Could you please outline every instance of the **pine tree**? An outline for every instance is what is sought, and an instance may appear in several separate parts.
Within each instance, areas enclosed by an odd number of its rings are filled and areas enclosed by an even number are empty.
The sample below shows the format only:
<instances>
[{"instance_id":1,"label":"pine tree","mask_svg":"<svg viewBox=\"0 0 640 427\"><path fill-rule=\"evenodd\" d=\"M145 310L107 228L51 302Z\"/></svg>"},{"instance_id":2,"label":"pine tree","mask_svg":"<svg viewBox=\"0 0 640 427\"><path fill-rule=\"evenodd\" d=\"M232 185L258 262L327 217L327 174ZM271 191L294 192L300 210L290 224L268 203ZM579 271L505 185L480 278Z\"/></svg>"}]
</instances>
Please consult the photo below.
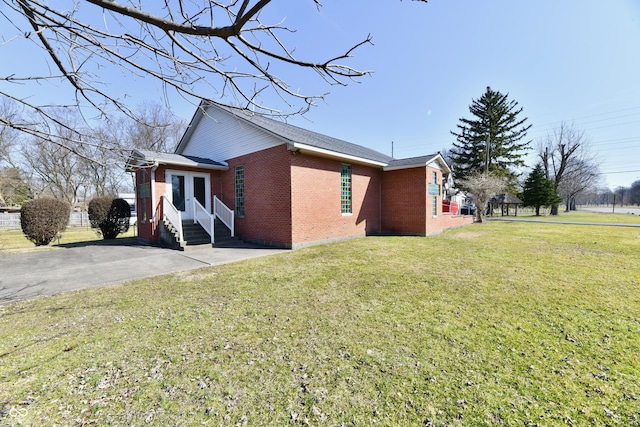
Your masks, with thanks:
<instances>
[{"instance_id":1,"label":"pine tree","mask_svg":"<svg viewBox=\"0 0 640 427\"><path fill-rule=\"evenodd\" d=\"M505 179L508 189L515 186L518 174L514 169L525 165L523 160L524 152L528 147L531 141L523 141L531 125L526 123L527 117L521 118L522 109L516 101L507 99L509 95L504 95L487 87L486 91L478 100L473 100L468 110L475 117L471 119L462 118L457 126L458 132L451 132L456 138L450 153L454 168L454 177L459 180L478 172L490 172Z\"/></svg>"},{"instance_id":2,"label":"pine tree","mask_svg":"<svg viewBox=\"0 0 640 427\"><path fill-rule=\"evenodd\" d=\"M563 200L558 196L554 181L547 178L544 170L541 164L537 164L525 181L521 198L525 207L530 206L535 207L536 212L536 216L540 216L540 208L543 206L554 206Z\"/></svg>"}]
</instances>

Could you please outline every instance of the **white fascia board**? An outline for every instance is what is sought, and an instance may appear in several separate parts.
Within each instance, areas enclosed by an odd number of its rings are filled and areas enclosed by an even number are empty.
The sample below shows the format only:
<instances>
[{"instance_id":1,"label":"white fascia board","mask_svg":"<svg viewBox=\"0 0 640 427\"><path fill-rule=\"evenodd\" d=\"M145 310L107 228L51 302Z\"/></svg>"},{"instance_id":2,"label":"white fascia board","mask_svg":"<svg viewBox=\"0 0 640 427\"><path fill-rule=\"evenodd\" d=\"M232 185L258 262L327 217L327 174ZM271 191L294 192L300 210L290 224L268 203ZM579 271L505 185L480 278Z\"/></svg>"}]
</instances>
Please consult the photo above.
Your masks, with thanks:
<instances>
[{"instance_id":1,"label":"white fascia board","mask_svg":"<svg viewBox=\"0 0 640 427\"><path fill-rule=\"evenodd\" d=\"M224 171L228 170L228 164L225 162L218 162L222 165L215 165L204 163L199 163L190 159L178 160L168 159L161 156L157 157L153 156L148 157L144 154L137 150L134 150L127 160L125 167L128 171L133 171L140 168L150 167L159 164L171 166L180 166L214 170L220 170Z\"/></svg>"},{"instance_id":2,"label":"white fascia board","mask_svg":"<svg viewBox=\"0 0 640 427\"><path fill-rule=\"evenodd\" d=\"M451 171L442 157L438 153L438 155L434 157L428 162L412 164L385 167L383 171L391 171L398 170L415 168L424 167L430 166L440 170L446 173L450 173Z\"/></svg>"},{"instance_id":3,"label":"white fascia board","mask_svg":"<svg viewBox=\"0 0 640 427\"><path fill-rule=\"evenodd\" d=\"M290 150L297 149L314 153L326 156L338 158L346 160L350 160L358 163L362 163L376 166L380 167L384 167L388 164L386 163L376 161L355 156L353 156L333 151L312 146L305 144L295 142L289 144Z\"/></svg>"},{"instance_id":4,"label":"white fascia board","mask_svg":"<svg viewBox=\"0 0 640 427\"><path fill-rule=\"evenodd\" d=\"M181 166L197 168L204 169L217 170L221 170L225 171L228 170L228 164L222 165L213 165L204 163L200 163L193 161L168 161L158 160L159 163L168 165L169 166Z\"/></svg>"},{"instance_id":5,"label":"white fascia board","mask_svg":"<svg viewBox=\"0 0 640 427\"><path fill-rule=\"evenodd\" d=\"M448 174L452 172L451 169L444 159L440 153L438 153L436 157L435 156L434 161L438 161L440 168L442 171L447 173Z\"/></svg>"},{"instance_id":6,"label":"white fascia board","mask_svg":"<svg viewBox=\"0 0 640 427\"><path fill-rule=\"evenodd\" d=\"M421 167L425 167L428 165L425 163L420 163L418 164L412 164L397 166L388 167L384 167L384 171L390 171L406 169L417 168Z\"/></svg>"}]
</instances>

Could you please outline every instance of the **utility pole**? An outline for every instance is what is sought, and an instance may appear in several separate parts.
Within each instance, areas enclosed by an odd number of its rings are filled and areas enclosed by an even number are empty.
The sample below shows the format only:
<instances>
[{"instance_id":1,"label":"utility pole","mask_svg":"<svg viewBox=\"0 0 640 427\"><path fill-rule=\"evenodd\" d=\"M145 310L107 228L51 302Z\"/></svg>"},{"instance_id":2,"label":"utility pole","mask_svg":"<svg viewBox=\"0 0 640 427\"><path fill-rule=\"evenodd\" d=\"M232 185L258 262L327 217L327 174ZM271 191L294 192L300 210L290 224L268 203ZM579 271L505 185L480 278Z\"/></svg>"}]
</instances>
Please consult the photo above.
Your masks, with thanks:
<instances>
[{"instance_id":1,"label":"utility pole","mask_svg":"<svg viewBox=\"0 0 640 427\"><path fill-rule=\"evenodd\" d=\"M490 153L490 133L488 133L486 142L485 159L485 177L488 176L489 159Z\"/></svg>"},{"instance_id":2,"label":"utility pole","mask_svg":"<svg viewBox=\"0 0 640 427\"><path fill-rule=\"evenodd\" d=\"M394 141L391 141L391 157L394 157Z\"/></svg>"}]
</instances>

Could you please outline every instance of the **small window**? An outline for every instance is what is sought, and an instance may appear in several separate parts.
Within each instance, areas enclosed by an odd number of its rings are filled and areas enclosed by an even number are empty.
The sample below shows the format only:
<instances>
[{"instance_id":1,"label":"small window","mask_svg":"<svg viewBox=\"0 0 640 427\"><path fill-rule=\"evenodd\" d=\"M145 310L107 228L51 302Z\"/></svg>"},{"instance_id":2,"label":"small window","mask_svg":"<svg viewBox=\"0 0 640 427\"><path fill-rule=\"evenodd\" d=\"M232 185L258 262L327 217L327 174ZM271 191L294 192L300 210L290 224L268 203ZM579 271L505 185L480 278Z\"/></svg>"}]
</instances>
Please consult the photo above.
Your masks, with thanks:
<instances>
[{"instance_id":1,"label":"small window","mask_svg":"<svg viewBox=\"0 0 640 427\"><path fill-rule=\"evenodd\" d=\"M352 214L352 184L351 167L350 165L342 164L341 167L341 210L342 214Z\"/></svg>"},{"instance_id":2,"label":"small window","mask_svg":"<svg viewBox=\"0 0 640 427\"><path fill-rule=\"evenodd\" d=\"M438 200L437 196L433 196L432 201L432 214L434 217L437 216L437 210Z\"/></svg>"},{"instance_id":3,"label":"small window","mask_svg":"<svg viewBox=\"0 0 640 427\"><path fill-rule=\"evenodd\" d=\"M437 172L433 171L435 172L432 172L432 183L437 184L438 180L437 182Z\"/></svg>"},{"instance_id":4,"label":"small window","mask_svg":"<svg viewBox=\"0 0 640 427\"><path fill-rule=\"evenodd\" d=\"M245 213L245 204L244 171L244 166L240 165L235 167L235 207L236 215L240 217L244 217Z\"/></svg>"},{"instance_id":5,"label":"small window","mask_svg":"<svg viewBox=\"0 0 640 427\"><path fill-rule=\"evenodd\" d=\"M142 221L147 221L147 200L146 198L142 198L141 200L142 214Z\"/></svg>"}]
</instances>

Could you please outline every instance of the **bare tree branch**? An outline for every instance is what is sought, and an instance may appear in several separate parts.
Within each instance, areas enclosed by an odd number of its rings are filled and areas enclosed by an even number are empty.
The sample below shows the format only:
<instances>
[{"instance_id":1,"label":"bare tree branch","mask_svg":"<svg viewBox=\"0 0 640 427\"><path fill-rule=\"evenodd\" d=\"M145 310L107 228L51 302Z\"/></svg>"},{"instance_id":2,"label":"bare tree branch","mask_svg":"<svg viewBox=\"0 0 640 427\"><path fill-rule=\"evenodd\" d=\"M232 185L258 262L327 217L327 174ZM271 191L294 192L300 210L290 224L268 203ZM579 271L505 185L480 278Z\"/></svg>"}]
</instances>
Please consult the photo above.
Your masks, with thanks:
<instances>
[{"instance_id":1,"label":"bare tree branch","mask_svg":"<svg viewBox=\"0 0 640 427\"><path fill-rule=\"evenodd\" d=\"M84 155L77 145L88 140L61 142L56 129L63 125L51 111L55 106L45 105L13 92L11 84L19 84L22 90L27 84L47 82L68 87L76 98L63 103L62 108L77 109L88 128L98 118L108 120L116 112L136 118L127 99L110 87L105 76L113 72L132 77L151 77L161 82L165 95L174 90L197 105L201 99L235 108L248 108L262 113L282 116L304 113L327 93L306 93L291 89L295 86L282 75L289 69L307 70L327 85L346 85L371 72L350 65L354 52L372 41L370 36L344 49L342 53L318 60L314 51L304 55L289 45L291 41L284 36L296 31L284 25L284 17L271 23L263 22L260 16L272 4L271 0L176 0L159 2L143 0L57 0L53 2L42 0L0 0L5 7L0 12L0 20L5 28L15 28L16 35L8 34L0 47L24 38L41 47L44 57L50 60L53 71L49 75L39 72L29 75L14 73L0 77L0 82L8 83L0 89L0 99L14 102L29 120L0 117L0 126L11 127L34 137L56 141L66 149ZM320 8L319 0L308 0ZM104 142L96 141L96 147Z\"/></svg>"},{"instance_id":2,"label":"bare tree branch","mask_svg":"<svg viewBox=\"0 0 640 427\"><path fill-rule=\"evenodd\" d=\"M592 186L600 179L599 166L596 156L590 152L588 139L583 132L571 125L562 122L559 127L553 131L553 135L549 135L543 140L538 143L538 155L542 163L547 178L553 180L557 191L565 201L568 211L574 199L583 191ZM558 215L558 205L551 208L551 215Z\"/></svg>"}]
</instances>

